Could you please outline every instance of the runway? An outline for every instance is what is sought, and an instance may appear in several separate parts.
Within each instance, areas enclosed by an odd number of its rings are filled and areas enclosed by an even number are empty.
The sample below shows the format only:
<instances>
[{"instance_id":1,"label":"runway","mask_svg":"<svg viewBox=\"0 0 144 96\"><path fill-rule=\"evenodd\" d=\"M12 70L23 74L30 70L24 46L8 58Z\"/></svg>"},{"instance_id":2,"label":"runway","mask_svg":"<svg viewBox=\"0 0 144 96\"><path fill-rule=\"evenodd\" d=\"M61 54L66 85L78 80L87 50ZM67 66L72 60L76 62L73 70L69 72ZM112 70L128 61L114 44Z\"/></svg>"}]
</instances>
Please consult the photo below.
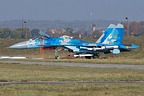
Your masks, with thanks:
<instances>
[{"instance_id":1,"label":"runway","mask_svg":"<svg viewBox=\"0 0 144 96\"><path fill-rule=\"evenodd\" d=\"M51 84L55 85L59 85L74 84L144 84L144 81L41 81L39 82L0 82L0 85L17 85L30 84L30 85L37 84L35 85L40 84L48 85L47 84L53 85Z\"/></svg>"},{"instance_id":2,"label":"runway","mask_svg":"<svg viewBox=\"0 0 144 96\"><path fill-rule=\"evenodd\" d=\"M62 66L77 67L82 67L97 68L111 68L126 69L133 69L144 70L144 65L132 65L118 64L96 64L82 63L71 63L57 62L36 62L22 61L0 61L0 62L5 63L14 64L12 63L17 64L38 64L42 65L55 66Z\"/></svg>"}]
</instances>

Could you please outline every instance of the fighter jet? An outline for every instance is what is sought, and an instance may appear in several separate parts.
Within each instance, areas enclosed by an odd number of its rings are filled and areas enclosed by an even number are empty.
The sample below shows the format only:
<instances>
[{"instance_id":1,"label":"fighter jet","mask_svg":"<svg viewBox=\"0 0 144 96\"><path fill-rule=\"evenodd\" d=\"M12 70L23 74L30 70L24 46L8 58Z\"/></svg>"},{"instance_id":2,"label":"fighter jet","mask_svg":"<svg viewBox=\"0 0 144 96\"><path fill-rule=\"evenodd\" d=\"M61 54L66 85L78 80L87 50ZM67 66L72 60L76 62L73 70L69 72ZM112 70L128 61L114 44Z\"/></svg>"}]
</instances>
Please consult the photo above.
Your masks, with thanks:
<instances>
[{"instance_id":1,"label":"fighter jet","mask_svg":"<svg viewBox=\"0 0 144 96\"><path fill-rule=\"evenodd\" d=\"M28 48L26 49L33 48L40 48L42 44L43 46L43 48L56 49L57 47L61 47L66 49L70 51L75 53L74 57L83 57L83 56L88 59L93 58L99 57L99 53L102 52L106 54L112 53L113 54L119 54L120 52L124 52L131 51L131 49L138 48L139 48L139 46L135 44L122 44L122 42L124 34L124 26L122 24L118 24L116 27L114 24L110 24L110 25L104 32L99 39L95 42L91 42L74 39L68 38L57 38L51 37L48 35L44 33L40 32L40 35L43 37L39 39L40 38L35 39L31 39L28 41L18 43L11 46L9 47L12 48L21 49Z\"/></svg>"}]
</instances>

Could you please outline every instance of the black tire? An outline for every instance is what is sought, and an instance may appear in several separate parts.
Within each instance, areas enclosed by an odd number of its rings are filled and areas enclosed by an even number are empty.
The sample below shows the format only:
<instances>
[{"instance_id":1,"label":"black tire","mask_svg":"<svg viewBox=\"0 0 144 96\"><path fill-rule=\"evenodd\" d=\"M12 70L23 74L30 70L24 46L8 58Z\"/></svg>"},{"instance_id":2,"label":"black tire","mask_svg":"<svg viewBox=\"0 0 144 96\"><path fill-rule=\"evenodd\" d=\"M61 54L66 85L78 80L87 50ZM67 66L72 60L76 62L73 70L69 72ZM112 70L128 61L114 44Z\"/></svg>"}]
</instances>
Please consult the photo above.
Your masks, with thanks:
<instances>
[{"instance_id":1,"label":"black tire","mask_svg":"<svg viewBox=\"0 0 144 96\"><path fill-rule=\"evenodd\" d=\"M85 56L86 59L91 59L93 57L91 56Z\"/></svg>"}]
</instances>

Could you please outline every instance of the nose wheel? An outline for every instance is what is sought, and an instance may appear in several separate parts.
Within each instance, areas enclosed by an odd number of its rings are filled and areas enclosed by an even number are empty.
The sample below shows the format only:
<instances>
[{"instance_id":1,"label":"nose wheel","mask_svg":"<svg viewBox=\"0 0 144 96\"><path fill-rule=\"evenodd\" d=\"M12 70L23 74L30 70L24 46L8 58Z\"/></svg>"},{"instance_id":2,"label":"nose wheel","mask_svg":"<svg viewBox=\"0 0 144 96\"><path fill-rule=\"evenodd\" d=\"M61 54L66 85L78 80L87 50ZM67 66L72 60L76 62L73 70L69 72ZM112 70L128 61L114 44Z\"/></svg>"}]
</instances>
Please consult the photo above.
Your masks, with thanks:
<instances>
[{"instance_id":1,"label":"nose wheel","mask_svg":"<svg viewBox=\"0 0 144 96\"><path fill-rule=\"evenodd\" d=\"M61 51L61 48L57 49L55 49L55 59L60 59L60 56L58 54L59 51Z\"/></svg>"}]
</instances>

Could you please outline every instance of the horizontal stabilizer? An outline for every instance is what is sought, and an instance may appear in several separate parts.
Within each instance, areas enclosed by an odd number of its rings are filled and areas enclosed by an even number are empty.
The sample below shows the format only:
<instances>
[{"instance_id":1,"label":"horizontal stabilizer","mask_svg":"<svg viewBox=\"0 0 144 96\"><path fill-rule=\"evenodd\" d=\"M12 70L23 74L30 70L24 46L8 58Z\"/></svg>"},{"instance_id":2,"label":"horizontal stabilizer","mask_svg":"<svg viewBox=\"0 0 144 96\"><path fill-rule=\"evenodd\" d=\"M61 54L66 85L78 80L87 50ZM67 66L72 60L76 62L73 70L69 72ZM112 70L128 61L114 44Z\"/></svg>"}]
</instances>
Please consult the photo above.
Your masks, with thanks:
<instances>
[{"instance_id":1,"label":"horizontal stabilizer","mask_svg":"<svg viewBox=\"0 0 144 96\"><path fill-rule=\"evenodd\" d=\"M139 48L139 46L135 44L131 44L131 47L134 48Z\"/></svg>"},{"instance_id":2,"label":"horizontal stabilizer","mask_svg":"<svg viewBox=\"0 0 144 96\"><path fill-rule=\"evenodd\" d=\"M132 49L139 48L139 46L135 44L123 44L125 45L120 45L120 48L127 49Z\"/></svg>"}]
</instances>

